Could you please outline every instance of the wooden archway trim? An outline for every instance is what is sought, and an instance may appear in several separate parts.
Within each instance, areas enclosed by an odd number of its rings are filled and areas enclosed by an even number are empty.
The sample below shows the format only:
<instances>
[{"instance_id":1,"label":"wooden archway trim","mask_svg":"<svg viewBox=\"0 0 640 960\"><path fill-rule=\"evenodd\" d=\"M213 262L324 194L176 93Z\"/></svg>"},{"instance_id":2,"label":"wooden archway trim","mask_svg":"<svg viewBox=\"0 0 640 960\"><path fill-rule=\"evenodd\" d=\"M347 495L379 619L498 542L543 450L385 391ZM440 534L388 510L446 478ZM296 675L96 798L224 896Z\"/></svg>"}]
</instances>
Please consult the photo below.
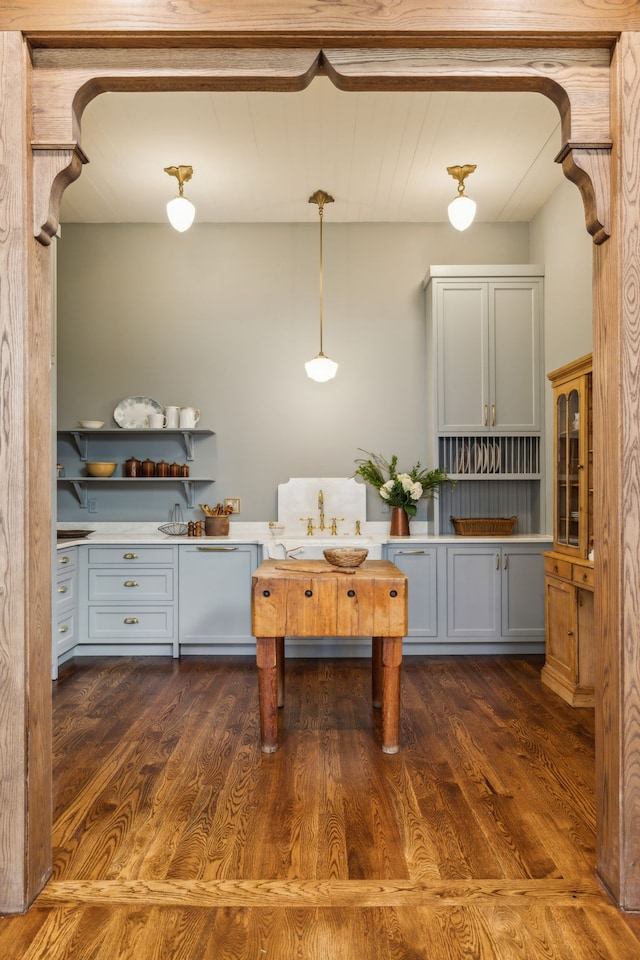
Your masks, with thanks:
<instances>
[{"instance_id":1,"label":"wooden archway trim","mask_svg":"<svg viewBox=\"0 0 640 960\"><path fill-rule=\"evenodd\" d=\"M562 163L564 175L578 186L583 200L586 228L597 245L610 236L610 161L612 146L610 127L610 53L608 49L557 49L525 48L518 50L503 48L468 48L450 47L438 50L393 49L323 50L323 64L326 72L338 88L344 90L382 89L409 90L423 89L441 90L528 91L541 93L553 101L560 111L562 146L555 161Z\"/></svg>"},{"instance_id":2,"label":"wooden archway trim","mask_svg":"<svg viewBox=\"0 0 640 960\"><path fill-rule=\"evenodd\" d=\"M443 90L534 91L549 97L559 107L562 143L558 159L567 177L577 184L583 197L586 227L597 244L609 237L610 158L609 49L527 48L522 49L453 47L445 49L422 48L319 49L137 49L33 50L34 236L46 245L57 230L59 208L64 188L78 176L84 159L80 145L80 119L87 104L103 91L143 91L244 90L293 91L304 89L321 68L341 90Z\"/></svg>"}]
</instances>

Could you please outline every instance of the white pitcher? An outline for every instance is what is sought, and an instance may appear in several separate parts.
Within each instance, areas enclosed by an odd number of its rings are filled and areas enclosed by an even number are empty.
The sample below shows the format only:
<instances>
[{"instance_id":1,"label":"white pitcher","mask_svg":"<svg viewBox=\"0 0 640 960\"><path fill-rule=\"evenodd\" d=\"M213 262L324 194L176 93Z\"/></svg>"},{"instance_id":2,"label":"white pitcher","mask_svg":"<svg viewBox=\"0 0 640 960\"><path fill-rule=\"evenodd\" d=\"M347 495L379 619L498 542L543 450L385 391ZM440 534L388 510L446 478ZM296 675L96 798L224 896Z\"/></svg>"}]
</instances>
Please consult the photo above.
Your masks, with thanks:
<instances>
[{"instance_id":1,"label":"white pitcher","mask_svg":"<svg viewBox=\"0 0 640 960\"><path fill-rule=\"evenodd\" d=\"M194 428L200 419L200 410L193 407L181 407L179 417L179 427L182 429L187 429Z\"/></svg>"},{"instance_id":2,"label":"white pitcher","mask_svg":"<svg viewBox=\"0 0 640 960\"><path fill-rule=\"evenodd\" d=\"M166 427L172 429L178 428L179 422L180 408L177 406L167 406L164 408L164 412L166 419Z\"/></svg>"}]
</instances>

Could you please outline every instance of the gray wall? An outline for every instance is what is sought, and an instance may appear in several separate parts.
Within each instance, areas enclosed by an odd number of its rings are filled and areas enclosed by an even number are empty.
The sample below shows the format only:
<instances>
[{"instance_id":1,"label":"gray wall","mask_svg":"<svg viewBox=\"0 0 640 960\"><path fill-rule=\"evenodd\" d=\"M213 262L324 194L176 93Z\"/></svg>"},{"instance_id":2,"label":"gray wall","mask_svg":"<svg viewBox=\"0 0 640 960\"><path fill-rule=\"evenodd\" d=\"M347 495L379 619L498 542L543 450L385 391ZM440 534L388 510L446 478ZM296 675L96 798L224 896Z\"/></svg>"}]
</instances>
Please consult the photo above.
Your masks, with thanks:
<instances>
[{"instance_id":1,"label":"gray wall","mask_svg":"<svg viewBox=\"0 0 640 960\"><path fill-rule=\"evenodd\" d=\"M532 262L545 263L545 372L551 371L592 351L592 269L593 243L585 228L582 202L577 188L565 179L555 191L530 226L530 250ZM551 532L553 520L552 511L553 398L551 386L547 381L545 385L545 447L547 463L545 493L548 505L547 530Z\"/></svg>"},{"instance_id":2,"label":"gray wall","mask_svg":"<svg viewBox=\"0 0 640 960\"><path fill-rule=\"evenodd\" d=\"M576 187L564 183L533 224L477 224L461 235L445 224L324 224L325 353L340 363L337 379L324 385L307 380L303 363L318 351L318 226L198 224L181 236L165 225L64 225L58 252L58 427L74 427L79 419L100 418L113 428L113 407L126 396L152 396L162 404L195 405L202 410L201 426L215 430L215 437L198 441L192 475L214 477L215 485L200 489L195 503L240 496L243 508L238 520L269 520L276 515L277 484L293 476L351 476L359 447L399 457L402 468L427 460L425 397L432 385L426 382L423 277L430 263L546 263L547 275L546 331L547 369L590 349L590 247ZM178 489L92 488L97 520L166 520ZM122 444L95 443L93 458L123 460L133 452L143 458L185 459L179 445L133 440L123 431ZM91 521L67 487L58 496L59 520ZM78 461L70 445L59 450L68 473L78 473ZM378 498L368 499L368 520L384 518ZM202 515L183 507L185 517Z\"/></svg>"},{"instance_id":3,"label":"gray wall","mask_svg":"<svg viewBox=\"0 0 640 960\"><path fill-rule=\"evenodd\" d=\"M215 430L215 438L199 441L192 473L217 479L214 486L201 490L196 502L215 502L231 495L242 499L241 521L274 519L278 484L293 476L351 476L359 446L389 456L397 452L402 468L427 462L425 403L425 330L422 280L430 263L528 262L528 225L477 224L463 235L446 225L324 224L325 353L340 363L337 379L324 385L307 380L303 363L318 352L318 230L316 225L197 225L181 236L165 225L64 225L59 248L58 331L58 427L74 427L79 419L102 419L111 427L114 406L125 396L150 396L163 404L194 405L202 409L201 425ZM166 520L176 493L122 488L91 490L97 506L96 520ZM124 460L131 454L170 459L175 451L150 440L143 445L131 440L115 449L97 443L92 458ZM91 520L67 488L59 494L59 520ZM70 447L60 451L68 473L78 471ZM383 518L377 497L369 497L368 519ZM197 508L184 516L201 517Z\"/></svg>"}]
</instances>

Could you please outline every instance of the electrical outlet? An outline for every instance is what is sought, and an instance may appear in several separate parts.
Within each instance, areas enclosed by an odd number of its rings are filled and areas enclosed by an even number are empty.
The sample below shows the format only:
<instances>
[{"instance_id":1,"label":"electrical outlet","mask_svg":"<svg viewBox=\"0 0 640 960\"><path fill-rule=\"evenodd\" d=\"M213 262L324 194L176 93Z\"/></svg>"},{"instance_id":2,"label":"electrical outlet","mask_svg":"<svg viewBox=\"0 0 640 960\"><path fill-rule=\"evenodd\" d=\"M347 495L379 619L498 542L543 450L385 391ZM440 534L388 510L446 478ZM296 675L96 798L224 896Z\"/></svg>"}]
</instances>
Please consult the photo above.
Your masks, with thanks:
<instances>
[{"instance_id":1,"label":"electrical outlet","mask_svg":"<svg viewBox=\"0 0 640 960\"><path fill-rule=\"evenodd\" d=\"M239 514L241 511L241 502L240 498L236 497L232 497L230 498L225 498L225 507L233 514Z\"/></svg>"},{"instance_id":2,"label":"electrical outlet","mask_svg":"<svg viewBox=\"0 0 640 960\"><path fill-rule=\"evenodd\" d=\"M97 500L94 498L90 498L88 501L88 513L97 513Z\"/></svg>"}]
</instances>

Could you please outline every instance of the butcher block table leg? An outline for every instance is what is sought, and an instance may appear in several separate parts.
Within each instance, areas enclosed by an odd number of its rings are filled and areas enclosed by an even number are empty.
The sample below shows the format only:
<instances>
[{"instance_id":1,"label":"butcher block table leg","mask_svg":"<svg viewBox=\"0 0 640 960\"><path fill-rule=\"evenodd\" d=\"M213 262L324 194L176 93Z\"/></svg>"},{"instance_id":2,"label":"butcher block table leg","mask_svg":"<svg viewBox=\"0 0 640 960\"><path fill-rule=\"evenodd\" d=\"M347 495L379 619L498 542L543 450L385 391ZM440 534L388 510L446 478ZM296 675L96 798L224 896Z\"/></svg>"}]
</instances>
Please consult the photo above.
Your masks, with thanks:
<instances>
[{"instance_id":1,"label":"butcher block table leg","mask_svg":"<svg viewBox=\"0 0 640 960\"><path fill-rule=\"evenodd\" d=\"M372 640L372 703L375 708L381 708L382 688L382 647L383 637L373 637Z\"/></svg>"},{"instance_id":2,"label":"butcher block table leg","mask_svg":"<svg viewBox=\"0 0 640 960\"><path fill-rule=\"evenodd\" d=\"M277 704L279 708L284 707L285 687L284 660L285 659L284 648L284 636L276 637L276 655L277 677Z\"/></svg>"},{"instance_id":3,"label":"butcher block table leg","mask_svg":"<svg viewBox=\"0 0 640 960\"><path fill-rule=\"evenodd\" d=\"M388 754L396 754L399 750L400 685L400 675L402 656L402 637L384 637L381 642L381 671L382 675L381 684L382 730L382 751Z\"/></svg>"},{"instance_id":4,"label":"butcher block table leg","mask_svg":"<svg viewBox=\"0 0 640 960\"><path fill-rule=\"evenodd\" d=\"M256 655L258 676L261 750L265 753L275 753L278 748L278 696L279 692L278 675L278 641L282 638L270 637L257 637L256 642Z\"/></svg>"}]
</instances>

